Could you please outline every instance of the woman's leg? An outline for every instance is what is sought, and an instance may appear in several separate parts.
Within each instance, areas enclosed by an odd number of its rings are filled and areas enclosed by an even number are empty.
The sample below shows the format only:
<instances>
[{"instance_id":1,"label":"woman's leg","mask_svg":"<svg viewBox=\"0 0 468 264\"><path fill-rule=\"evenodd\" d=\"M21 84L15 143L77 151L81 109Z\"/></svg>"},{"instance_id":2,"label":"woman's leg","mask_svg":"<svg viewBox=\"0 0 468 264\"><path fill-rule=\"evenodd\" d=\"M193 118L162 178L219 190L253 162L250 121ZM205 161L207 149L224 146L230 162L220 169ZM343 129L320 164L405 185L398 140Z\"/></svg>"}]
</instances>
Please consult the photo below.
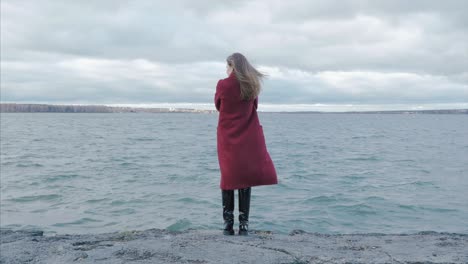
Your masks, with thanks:
<instances>
[{"instance_id":1,"label":"woman's leg","mask_svg":"<svg viewBox=\"0 0 468 264\"><path fill-rule=\"evenodd\" d=\"M249 217L250 203L251 191L251 187L247 187L249 188L240 189L238 190L239 208L239 235L248 235L248 227Z\"/></svg>"},{"instance_id":2,"label":"woman's leg","mask_svg":"<svg viewBox=\"0 0 468 264\"><path fill-rule=\"evenodd\" d=\"M234 190L222 190L222 198L223 212L224 226L223 233L226 235L234 235L233 225L234 223Z\"/></svg>"}]
</instances>

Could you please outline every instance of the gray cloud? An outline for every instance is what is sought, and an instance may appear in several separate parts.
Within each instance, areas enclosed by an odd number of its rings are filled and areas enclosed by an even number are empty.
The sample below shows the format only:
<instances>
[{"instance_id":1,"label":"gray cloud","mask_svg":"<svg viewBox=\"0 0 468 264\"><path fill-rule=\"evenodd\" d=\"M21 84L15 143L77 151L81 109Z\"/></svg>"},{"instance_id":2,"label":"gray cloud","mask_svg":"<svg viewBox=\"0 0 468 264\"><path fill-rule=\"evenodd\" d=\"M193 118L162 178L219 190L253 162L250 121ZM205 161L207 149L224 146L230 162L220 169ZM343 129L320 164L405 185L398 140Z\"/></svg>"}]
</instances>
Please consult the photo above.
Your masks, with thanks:
<instances>
[{"instance_id":1,"label":"gray cloud","mask_svg":"<svg viewBox=\"0 0 468 264\"><path fill-rule=\"evenodd\" d=\"M468 18L463 12L468 9L468 1L273 1L268 0L248 1L127 1L12 1L1 1L1 37L2 101L29 101L117 103L184 102L211 102L215 82L224 77L224 63L226 56L239 50L270 76L265 82L262 101L272 103L357 103L376 104L399 103L468 103Z\"/></svg>"}]
</instances>

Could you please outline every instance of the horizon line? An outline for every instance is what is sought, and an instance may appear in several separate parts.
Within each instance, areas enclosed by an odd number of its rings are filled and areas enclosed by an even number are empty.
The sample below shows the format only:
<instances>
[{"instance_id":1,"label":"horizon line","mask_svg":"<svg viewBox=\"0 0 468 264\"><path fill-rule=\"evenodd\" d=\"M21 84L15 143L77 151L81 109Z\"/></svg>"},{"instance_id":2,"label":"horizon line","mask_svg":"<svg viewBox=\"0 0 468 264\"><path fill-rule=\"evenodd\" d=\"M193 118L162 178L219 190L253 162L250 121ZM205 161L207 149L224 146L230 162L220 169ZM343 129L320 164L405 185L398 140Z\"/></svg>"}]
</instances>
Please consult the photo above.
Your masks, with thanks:
<instances>
[{"instance_id":1,"label":"horizon line","mask_svg":"<svg viewBox=\"0 0 468 264\"><path fill-rule=\"evenodd\" d=\"M426 111L457 110L468 110L468 103L451 103L397 104L354 104L349 103L337 104L328 104L324 103L304 104L306 103L295 104L259 103L258 108L258 112L344 112L384 112L397 111ZM192 103L188 102L168 103L114 103L110 104L106 103L56 103L36 102L32 103L26 102L6 102L0 101L0 104L15 104L65 106L96 106L117 107L138 108L142 109L163 108L172 110L185 109L207 111L216 111L213 103Z\"/></svg>"}]
</instances>

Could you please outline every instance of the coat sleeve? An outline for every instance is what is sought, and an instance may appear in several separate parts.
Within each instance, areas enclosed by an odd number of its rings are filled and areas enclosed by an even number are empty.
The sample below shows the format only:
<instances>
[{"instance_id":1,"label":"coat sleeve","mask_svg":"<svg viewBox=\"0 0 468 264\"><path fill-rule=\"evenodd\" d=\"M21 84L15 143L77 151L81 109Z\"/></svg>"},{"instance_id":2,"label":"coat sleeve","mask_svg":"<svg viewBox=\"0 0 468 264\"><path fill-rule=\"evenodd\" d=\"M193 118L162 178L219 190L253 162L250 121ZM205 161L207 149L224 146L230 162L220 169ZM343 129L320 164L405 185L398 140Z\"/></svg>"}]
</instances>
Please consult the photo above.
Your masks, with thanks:
<instances>
[{"instance_id":1,"label":"coat sleeve","mask_svg":"<svg viewBox=\"0 0 468 264\"><path fill-rule=\"evenodd\" d=\"M216 90L214 98L215 108L216 106L217 111L220 111L221 107L221 98L223 97L222 94L221 80L219 80L216 87Z\"/></svg>"}]
</instances>

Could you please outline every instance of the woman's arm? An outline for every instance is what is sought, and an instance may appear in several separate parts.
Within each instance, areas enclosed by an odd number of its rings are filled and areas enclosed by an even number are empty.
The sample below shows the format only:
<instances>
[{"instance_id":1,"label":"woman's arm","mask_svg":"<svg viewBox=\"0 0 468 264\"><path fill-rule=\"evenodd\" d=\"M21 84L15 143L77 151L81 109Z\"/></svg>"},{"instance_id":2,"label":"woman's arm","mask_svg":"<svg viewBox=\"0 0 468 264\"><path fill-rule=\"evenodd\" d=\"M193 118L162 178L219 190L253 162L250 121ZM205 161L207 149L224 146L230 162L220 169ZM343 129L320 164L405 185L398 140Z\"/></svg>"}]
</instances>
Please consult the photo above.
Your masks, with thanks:
<instances>
[{"instance_id":1,"label":"woman's arm","mask_svg":"<svg viewBox=\"0 0 468 264\"><path fill-rule=\"evenodd\" d=\"M217 111L220 111L221 105L221 100L222 96L221 91L221 80L219 80L216 87L216 90L214 98L215 108L216 106Z\"/></svg>"}]
</instances>

